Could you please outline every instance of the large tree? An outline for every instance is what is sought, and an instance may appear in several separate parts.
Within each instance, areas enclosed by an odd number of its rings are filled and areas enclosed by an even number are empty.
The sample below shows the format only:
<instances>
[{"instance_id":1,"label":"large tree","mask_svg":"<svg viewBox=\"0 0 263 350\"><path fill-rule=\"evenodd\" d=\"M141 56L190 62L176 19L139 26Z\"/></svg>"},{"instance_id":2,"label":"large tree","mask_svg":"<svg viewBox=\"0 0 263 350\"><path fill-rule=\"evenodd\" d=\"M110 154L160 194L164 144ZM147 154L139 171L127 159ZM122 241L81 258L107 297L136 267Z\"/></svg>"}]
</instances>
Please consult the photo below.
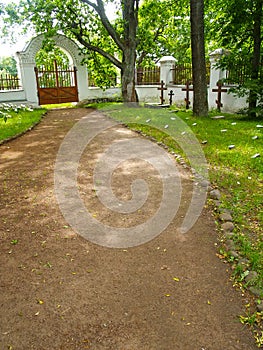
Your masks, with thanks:
<instances>
[{"instance_id":1,"label":"large tree","mask_svg":"<svg viewBox=\"0 0 263 350\"><path fill-rule=\"evenodd\" d=\"M109 86L110 82L109 78L113 71L112 67L115 66L121 70L123 99L129 101L135 101L134 78L134 71L135 65L147 65L155 63L164 55L173 55L181 61L189 60L190 30L188 15L188 0L145 0L139 5L139 0L122 0L114 1L114 6L118 6L119 11L117 17L110 21L107 15L107 4L113 4L113 0L106 1L98 0L29 0L25 1L21 0L19 6L9 5L7 9L11 23L19 22L24 25L27 29L31 26L38 33L45 33L48 38L59 31L81 43L86 62L90 70L99 72L96 76L96 82L104 86Z\"/></svg>"},{"instance_id":2,"label":"large tree","mask_svg":"<svg viewBox=\"0 0 263 350\"><path fill-rule=\"evenodd\" d=\"M263 105L263 82L262 59L262 28L263 24L262 19L263 12L262 11L263 0L211 0L207 13L208 20L207 25L209 29L208 37L213 38L222 47L229 50L229 54L221 60L221 65L232 72L238 72L242 66L243 73L242 82L239 77L232 75L230 79L232 83L238 83L238 87L234 90L241 96L248 95L248 114L251 116L256 116L257 106L262 109Z\"/></svg>"},{"instance_id":3,"label":"large tree","mask_svg":"<svg viewBox=\"0 0 263 350\"><path fill-rule=\"evenodd\" d=\"M205 52L204 29L204 0L190 0L190 8L191 30L191 37L192 59L193 81L194 94L193 95L193 111L194 115L199 116L206 116L208 113L207 88L206 77L206 67Z\"/></svg>"},{"instance_id":4,"label":"large tree","mask_svg":"<svg viewBox=\"0 0 263 350\"><path fill-rule=\"evenodd\" d=\"M19 22L27 26L32 25L37 33L45 33L48 38L58 32L62 32L68 36L76 39L82 46L84 51L94 52L100 54L121 70L122 94L124 101L132 102L136 101L134 72L135 68L137 39L138 18L139 0L122 0L120 3L121 19L117 22L112 24L106 15L105 6L109 1L96 0L92 1L88 0L69 0L65 1L57 0L22 0L19 5L10 5L6 7L11 23ZM106 36L108 41L107 46L103 44Z\"/></svg>"}]
</instances>

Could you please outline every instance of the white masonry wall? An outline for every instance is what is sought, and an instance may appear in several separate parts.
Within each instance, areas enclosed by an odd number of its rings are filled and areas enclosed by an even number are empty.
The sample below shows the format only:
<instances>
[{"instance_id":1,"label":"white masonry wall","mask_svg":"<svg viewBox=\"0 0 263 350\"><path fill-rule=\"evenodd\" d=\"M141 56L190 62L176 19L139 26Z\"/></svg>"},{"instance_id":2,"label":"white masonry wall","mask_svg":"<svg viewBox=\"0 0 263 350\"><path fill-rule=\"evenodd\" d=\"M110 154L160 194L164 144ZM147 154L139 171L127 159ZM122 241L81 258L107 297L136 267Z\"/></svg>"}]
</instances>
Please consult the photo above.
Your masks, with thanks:
<instances>
[{"instance_id":1,"label":"white masonry wall","mask_svg":"<svg viewBox=\"0 0 263 350\"><path fill-rule=\"evenodd\" d=\"M33 73L33 63L30 62L31 75L27 75L27 78L23 77L23 73L27 71L29 63L27 61L25 65L21 70L22 74L21 75L23 89L19 90L5 91L0 91L0 103L6 102L9 103L27 103L36 106L38 105L35 82L35 77ZM165 56L160 61L160 80L163 80L167 89L164 92L165 103L169 104L169 92L172 90L174 94L172 103L180 107L185 105L186 92L181 90L186 86L172 84L172 70L176 62L176 60L171 56ZM211 71L210 72L210 84L208 87L208 98L209 110L218 108L216 104L217 93L212 91L212 89L216 88L216 83L221 79L225 77L225 71L217 68L216 63L224 51L219 49L210 54ZM111 98L112 99L121 97L121 88L111 88L104 90L97 87L91 87L79 77L79 82L81 86L80 100L107 98ZM160 103L160 92L157 85L137 85L136 89L138 96L140 102L145 103L153 102L154 103ZM233 113L247 106L246 98L239 98L230 93L223 92L221 100L223 106L221 109L222 112L228 112ZM193 102L193 92L189 91L190 107L191 109ZM85 78L85 81L87 80L87 74L80 75ZM83 71L87 69L83 65Z\"/></svg>"}]
</instances>

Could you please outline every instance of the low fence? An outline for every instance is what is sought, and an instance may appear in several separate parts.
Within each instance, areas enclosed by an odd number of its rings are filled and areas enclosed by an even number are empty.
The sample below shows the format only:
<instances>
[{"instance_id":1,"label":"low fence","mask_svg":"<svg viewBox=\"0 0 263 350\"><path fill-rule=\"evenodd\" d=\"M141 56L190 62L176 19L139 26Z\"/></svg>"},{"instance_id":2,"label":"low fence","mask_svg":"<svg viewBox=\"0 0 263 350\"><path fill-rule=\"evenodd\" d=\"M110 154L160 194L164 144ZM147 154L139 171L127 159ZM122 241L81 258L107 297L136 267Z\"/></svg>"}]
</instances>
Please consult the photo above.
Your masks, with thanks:
<instances>
[{"instance_id":1,"label":"low fence","mask_svg":"<svg viewBox=\"0 0 263 350\"><path fill-rule=\"evenodd\" d=\"M186 83L189 82L192 86L192 69L191 64L177 64L175 60L172 56L167 56L160 60L160 67L150 68L137 68L135 77L136 85L136 89L140 102L150 102L160 103L160 90L157 89L160 87L160 80L164 81L166 89L163 93L165 103L169 103L169 93L173 92L172 101L173 104L185 106L186 102ZM218 57L218 51L212 58L210 54L210 64L207 65L208 100L210 109L217 107L218 94L216 91L218 80L228 81L237 84L243 81L247 77L248 71L246 65L240 66L230 67L228 71L217 67ZM21 89L18 77L12 76L4 76L0 74L0 102L16 102L27 103L37 105L37 101L33 100L24 85ZM90 80L88 85L82 95L81 100L104 99L117 99L121 97L121 90L119 86L105 89L104 90L94 86ZM236 98L232 93L222 92L222 111L231 112L235 112L247 106L246 97L242 98ZM193 104L193 92L191 88L188 94L189 96L190 108ZM263 70L261 65L260 75L263 79ZM229 86L225 84L226 91L229 91ZM26 83L32 85L29 79Z\"/></svg>"},{"instance_id":2,"label":"low fence","mask_svg":"<svg viewBox=\"0 0 263 350\"><path fill-rule=\"evenodd\" d=\"M173 79L171 83L177 85L185 85L188 81L191 85L193 81L192 74L192 64L190 63L184 63L182 64L176 64L173 69L172 67L173 75ZM206 66L206 75L207 85L209 85L210 81L210 63L207 63Z\"/></svg>"},{"instance_id":3,"label":"low fence","mask_svg":"<svg viewBox=\"0 0 263 350\"><path fill-rule=\"evenodd\" d=\"M0 90L17 90L21 89L21 85L19 77L17 75L15 76L7 73L4 73L0 74Z\"/></svg>"},{"instance_id":4,"label":"low fence","mask_svg":"<svg viewBox=\"0 0 263 350\"><path fill-rule=\"evenodd\" d=\"M250 64L244 63L245 62L240 62L237 64L233 65L229 64L226 71L226 76L225 80L226 84L231 85L238 85L243 84L246 80L250 78L251 74ZM259 77L262 81L263 79L263 64L262 62L259 68Z\"/></svg>"},{"instance_id":5,"label":"low fence","mask_svg":"<svg viewBox=\"0 0 263 350\"><path fill-rule=\"evenodd\" d=\"M139 67L136 69L135 76L135 81L136 85L156 85L160 84L160 67L147 68L143 67Z\"/></svg>"}]
</instances>

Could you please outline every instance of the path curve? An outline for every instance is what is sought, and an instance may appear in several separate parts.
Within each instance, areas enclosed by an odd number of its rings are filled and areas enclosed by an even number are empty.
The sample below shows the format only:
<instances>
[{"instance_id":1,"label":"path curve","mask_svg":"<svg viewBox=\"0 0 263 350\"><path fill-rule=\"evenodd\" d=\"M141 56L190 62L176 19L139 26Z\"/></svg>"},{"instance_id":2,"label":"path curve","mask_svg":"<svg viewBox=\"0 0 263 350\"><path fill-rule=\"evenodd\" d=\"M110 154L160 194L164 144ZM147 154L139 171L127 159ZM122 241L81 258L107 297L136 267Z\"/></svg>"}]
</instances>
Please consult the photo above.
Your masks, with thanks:
<instances>
[{"instance_id":1,"label":"path curve","mask_svg":"<svg viewBox=\"0 0 263 350\"><path fill-rule=\"evenodd\" d=\"M67 132L82 118L92 118L92 112L86 109L51 110L37 127L23 136L0 146L0 232L1 242L0 267L1 271L0 284L0 348L19 350L99 349L112 350L248 350L257 349L250 331L238 321L238 315L242 314L248 300L232 287L228 265L219 260L216 254L217 232L212 214L205 208L193 228L183 237L174 235L190 200L192 181L186 169L179 168L183 188L180 209L171 224L157 237L144 244L125 249L113 249L94 244L78 234L72 229L62 215L54 193L54 167L59 148ZM140 212L134 214L112 213L100 203L94 189L92 172L98 157L107 147L122 138L141 137L117 125L94 139L82 155L78 176L79 192L89 211L102 222L120 227L129 227L143 220L155 210L160 190L158 175L153 168L139 167L136 162L125 163L122 168L117 170L112 184L119 198L126 200L130 198L129 184L133 179L130 175L134 169L137 176L146 175L149 185L150 198Z\"/></svg>"}]
</instances>

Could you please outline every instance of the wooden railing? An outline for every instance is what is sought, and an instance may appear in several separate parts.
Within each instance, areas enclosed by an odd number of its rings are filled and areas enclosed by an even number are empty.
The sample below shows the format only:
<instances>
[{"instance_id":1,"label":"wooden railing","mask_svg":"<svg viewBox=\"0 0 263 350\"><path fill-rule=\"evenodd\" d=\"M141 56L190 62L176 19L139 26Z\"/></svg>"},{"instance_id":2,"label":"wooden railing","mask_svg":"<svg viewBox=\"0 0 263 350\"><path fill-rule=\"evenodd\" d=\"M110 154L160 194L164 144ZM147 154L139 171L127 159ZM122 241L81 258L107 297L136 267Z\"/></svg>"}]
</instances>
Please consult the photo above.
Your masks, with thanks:
<instances>
[{"instance_id":1,"label":"wooden railing","mask_svg":"<svg viewBox=\"0 0 263 350\"><path fill-rule=\"evenodd\" d=\"M159 67L147 68L143 67L139 67L136 69L135 80L136 85L156 85L160 84L160 69Z\"/></svg>"},{"instance_id":2,"label":"wooden railing","mask_svg":"<svg viewBox=\"0 0 263 350\"><path fill-rule=\"evenodd\" d=\"M20 80L18 76L17 75L15 76L7 73L4 73L0 74L0 90L16 90L21 89Z\"/></svg>"},{"instance_id":3,"label":"wooden railing","mask_svg":"<svg viewBox=\"0 0 263 350\"><path fill-rule=\"evenodd\" d=\"M251 78L251 64L242 62L239 62L241 63L231 65L227 67L226 76L226 84L233 85L238 85L243 84L246 80ZM259 68L259 79L263 81L263 65L262 62Z\"/></svg>"},{"instance_id":4,"label":"wooden railing","mask_svg":"<svg viewBox=\"0 0 263 350\"><path fill-rule=\"evenodd\" d=\"M192 76L192 67L191 63L184 63L182 64L177 64L173 69L173 80L174 81L170 82L176 85L186 85L188 81L191 85L193 81ZM206 66L206 75L207 85L209 85L210 81L210 63L207 63Z\"/></svg>"}]
</instances>

